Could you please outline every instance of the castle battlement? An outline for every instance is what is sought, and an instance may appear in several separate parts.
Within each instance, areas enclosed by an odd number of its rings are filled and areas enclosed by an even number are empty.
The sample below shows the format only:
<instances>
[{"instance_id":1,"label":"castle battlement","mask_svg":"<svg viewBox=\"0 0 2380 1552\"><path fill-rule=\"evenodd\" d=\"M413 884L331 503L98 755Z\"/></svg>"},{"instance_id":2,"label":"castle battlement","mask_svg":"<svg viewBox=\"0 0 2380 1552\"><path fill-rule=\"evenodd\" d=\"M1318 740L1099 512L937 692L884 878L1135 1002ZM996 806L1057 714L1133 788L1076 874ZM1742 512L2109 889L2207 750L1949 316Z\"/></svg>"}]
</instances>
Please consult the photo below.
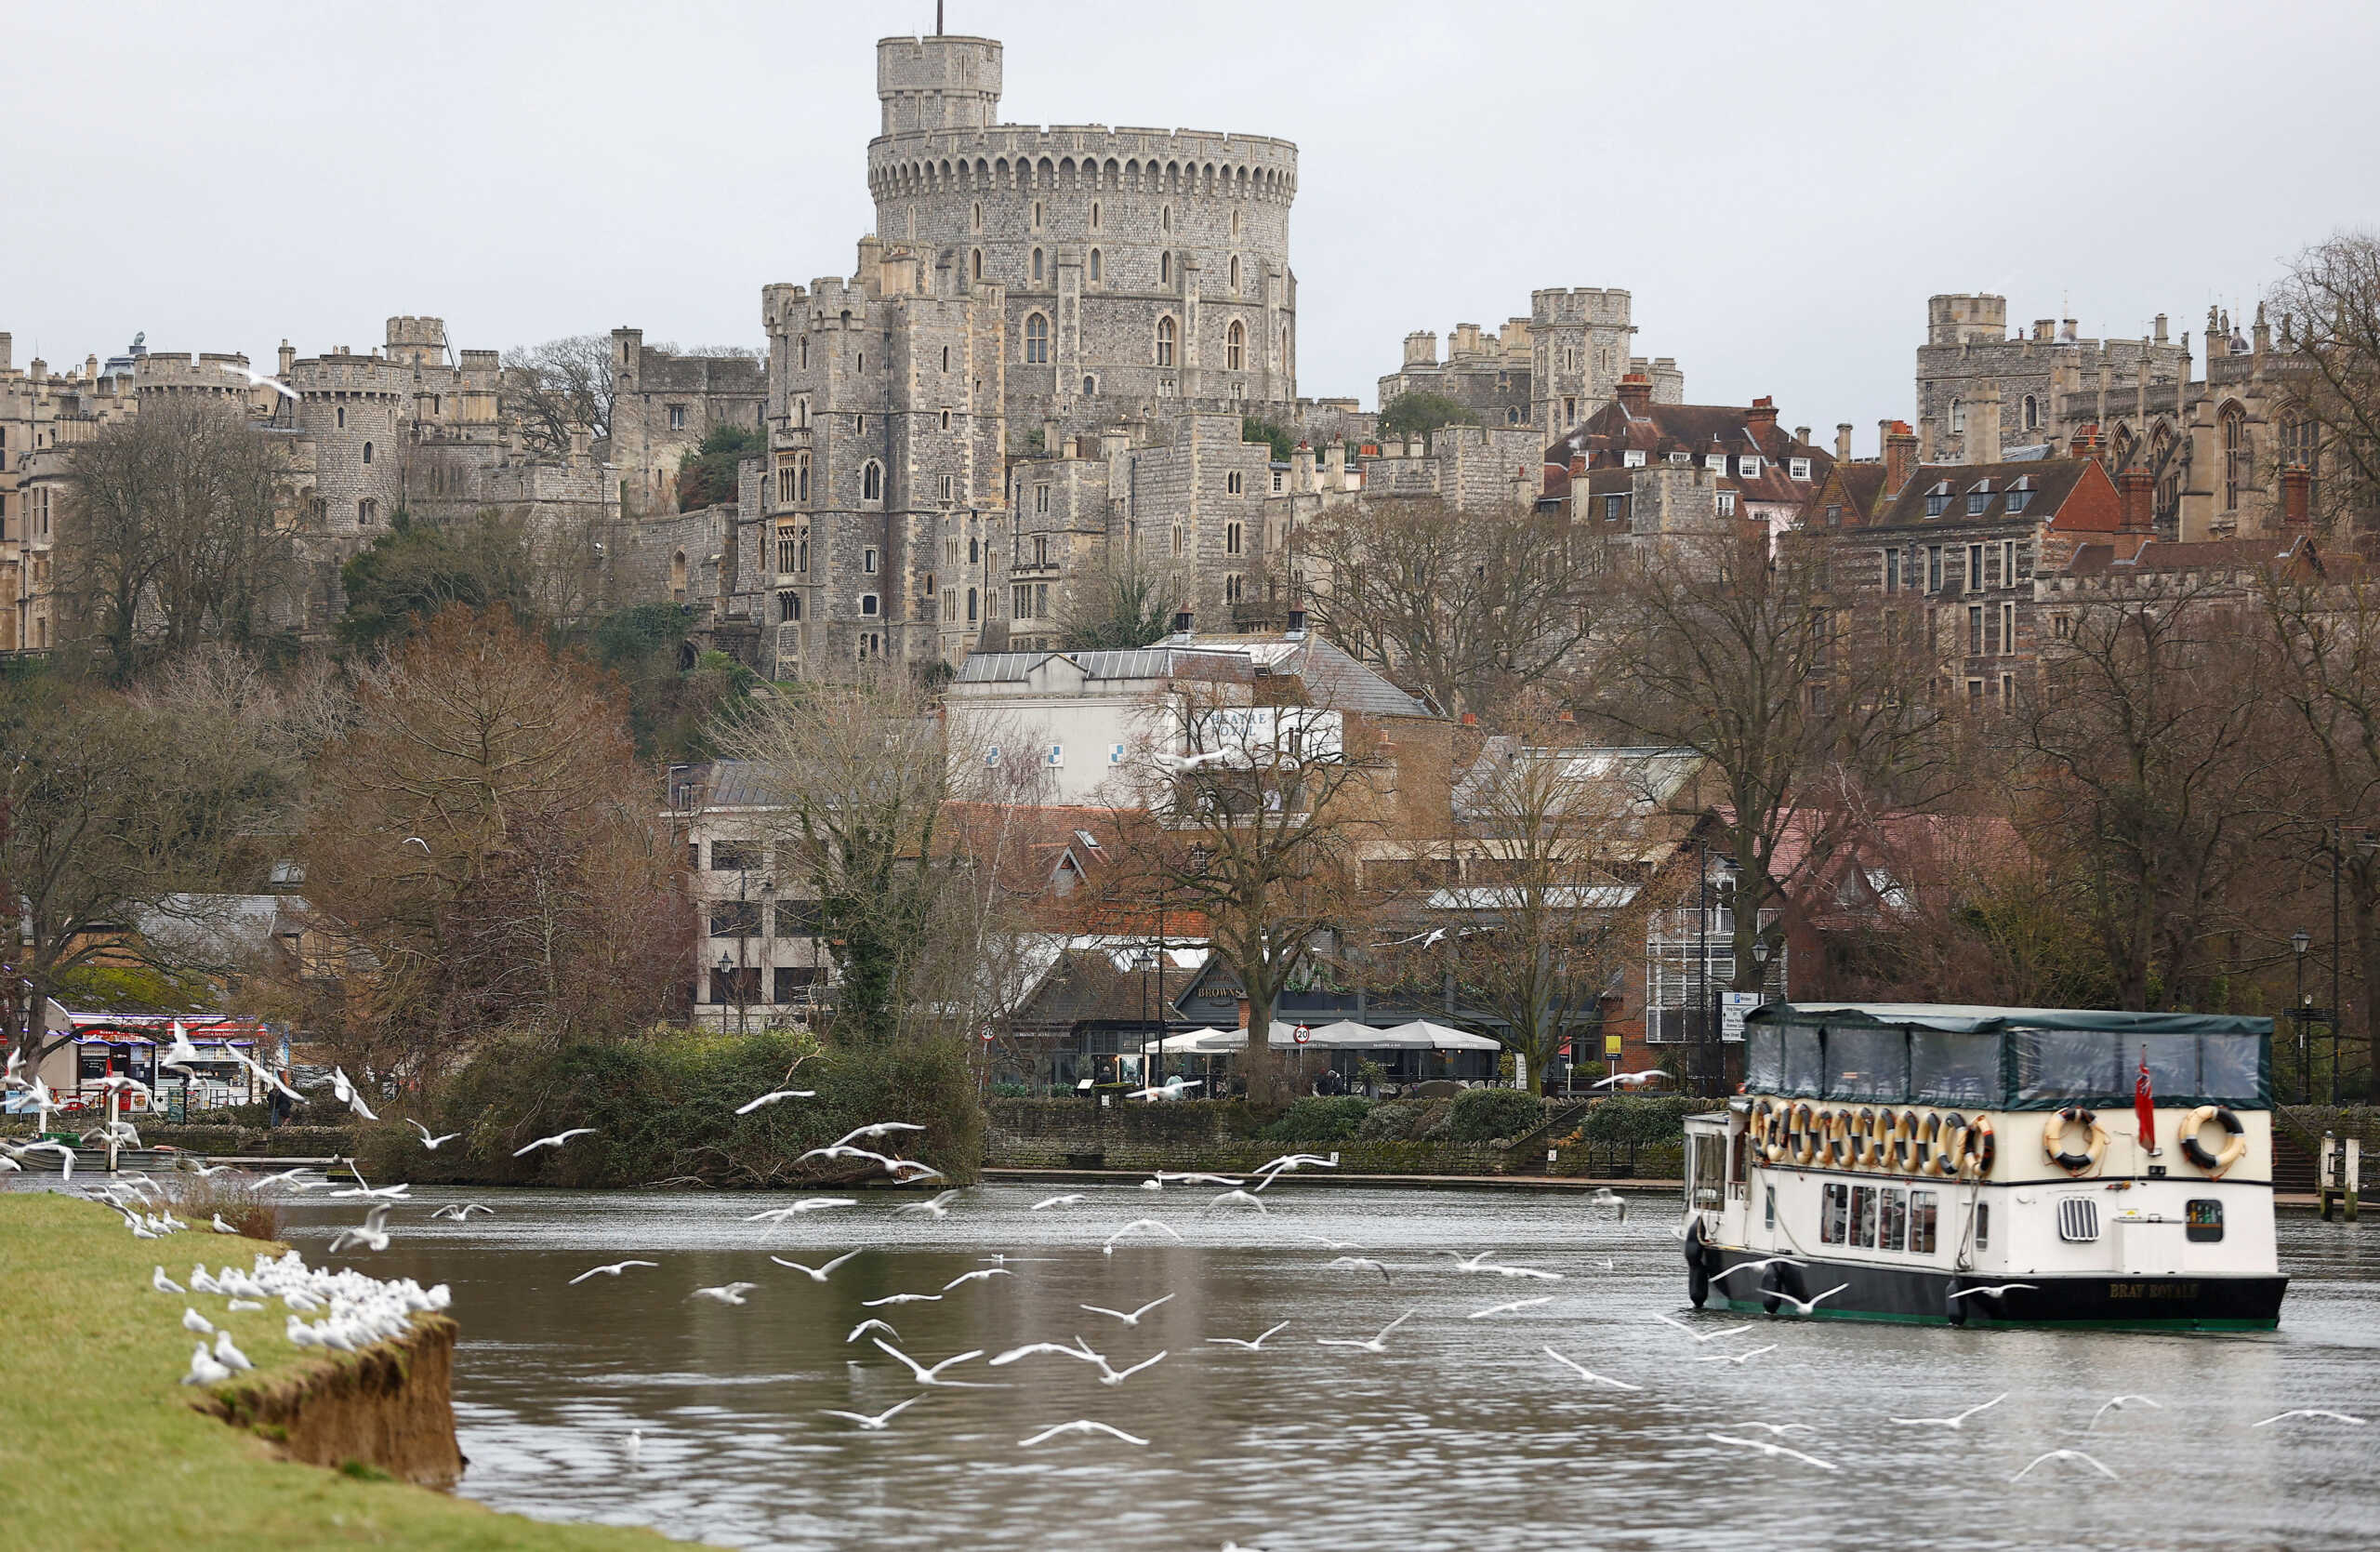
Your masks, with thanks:
<instances>
[{"instance_id":1,"label":"castle battlement","mask_svg":"<svg viewBox=\"0 0 2380 1552\"><path fill-rule=\"evenodd\" d=\"M1295 192L1297 147L1285 139L1228 132L1088 126L1001 126L955 131L924 131L880 139L868 147L868 182L877 197L975 189L1068 188L1230 194L1287 202Z\"/></svg>"},{"instance_id":2,"label":"castle battlement","mask_svg":"<svg viewBox=\"0 0 2380 1552\"><path fill-rule=\"evenodd\" d=\"M1531 322L1538 325L1587 324L1627 325L1630 320L1632 293L1620 288L1578 287L1574 288L1550 287L1531 290Z\"/></svg>"}]
</instances>

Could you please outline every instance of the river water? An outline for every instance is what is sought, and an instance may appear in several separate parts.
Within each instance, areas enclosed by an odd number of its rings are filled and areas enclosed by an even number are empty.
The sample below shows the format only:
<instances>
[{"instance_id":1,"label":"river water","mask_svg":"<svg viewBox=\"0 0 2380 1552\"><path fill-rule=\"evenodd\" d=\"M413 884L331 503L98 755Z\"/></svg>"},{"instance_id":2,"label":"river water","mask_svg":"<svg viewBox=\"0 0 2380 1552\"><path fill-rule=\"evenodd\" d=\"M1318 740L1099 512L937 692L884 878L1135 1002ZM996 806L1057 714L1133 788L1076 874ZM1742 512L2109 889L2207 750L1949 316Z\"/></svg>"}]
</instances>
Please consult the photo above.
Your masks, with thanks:
<instances>
[{"instance_id":1,"label":"river water","mask_svg":"<svg viewBox=\"0 0 2380 1552\"><path fill-rule=\"evenodd\" d=\"M898 1213L886 1194L772 1227L745 1216L794 1199L733 1194L421 1191L391 1219L399 1238L368 1269L451 1284L463 1333L455 1394L469 1496L532 1517L647 1524L684 1540L786 1548L1354 1548L2199 1547L2374 1548L2380 1529L2380 1236L2294 1214L2281 1220L2281 1261L2294 1279L2279 1333L2239 1336L1989 1331L1794 1320L1746 1323L1687 1307L1671 1200L1640 1196L1624 1222L1569 1195L1364 1189L1288 1182L1264 1195L1269 1213L1211 1204L1214 1188L997 1185L960 1193L941 1220ZM1004 1388L921 1388L897 1360L847 1333L875 1315L922 1361L1080 1335L1120 1369L1164 1350L1164 1361L1109 1386L1092 1364L1043 1355L994 1370L978 1358L945 1374ZM1708 1435L1772 1438L1749 1422L1807 1425L1783 1439L1837 1469L1757 1455ZM297 1205L290 1234L312 1260L352 1203ZM1487 1252L1561 1281L1461 1273L1441 1251ZM1075 1418L1099 1420L1150 1442L1065 1435L1031 1449L1021 1439ZM959 1285L935 1302L862 1307L996 1265L1009 1273ZM1105 1237L1144 1214L1173 1226L1184 1243L1144 1232L1102 1254ZM2257 1421L2293 1407L2331 1407L2372 1425ZM922 1394L879 1433L822 1414L826 1408L871 1414ZM860 1249L823 1287L769 1259L818 1262ZM1640 1391L1592 1386L1545 1356L1546 1346ZM1334 1267L1324 1240L1354 1241L1389 1268ZM1381 1352L1319 1346L1316 1338L1365 1338L1409 1309ZM1889 1421L1946 1415L2006 1392L1958 1431ZM757 1282L742 1307L690 1297L697 1286ZM459 1226L427 1213L469 1197L496 1209ZM588 1267L626 1257L660 1264L569 1285ZM2118 1480L2070 1459L2025 1465L2054 1448L2087 1449ZM1289 1322L1257 1352L1209 1343ZM1170 1293L1133 1329L1081 1305L1128 1311ZM2121 1391L2154 1399L2099 1417L2093 1412ZM1474 1320L1473 1311L1531 1297L1551 1302ZM1083 1201L1032 1212L1042 1198L1078 1191ZM1776 1345L1744 1362L1697 1360Z\"/></svg>"}]
</instances>

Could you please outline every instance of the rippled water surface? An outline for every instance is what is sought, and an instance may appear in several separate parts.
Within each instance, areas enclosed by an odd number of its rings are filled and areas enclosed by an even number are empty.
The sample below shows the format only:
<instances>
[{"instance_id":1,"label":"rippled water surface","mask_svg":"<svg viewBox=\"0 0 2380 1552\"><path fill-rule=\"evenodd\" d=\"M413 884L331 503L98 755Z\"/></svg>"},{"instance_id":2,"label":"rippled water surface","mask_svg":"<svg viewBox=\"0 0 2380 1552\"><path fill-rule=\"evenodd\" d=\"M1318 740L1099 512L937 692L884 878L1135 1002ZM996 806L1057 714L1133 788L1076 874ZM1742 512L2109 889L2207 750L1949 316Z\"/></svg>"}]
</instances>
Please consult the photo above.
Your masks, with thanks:
<instances>
[{"instance_id":1,"label":"rippled water surface","mask_svg":"<svg viewBox=\"0 0 2380 1552\"><path fill-rule=\"evenodd\" d=\"M2037 1333L1769 1320L1701 1342L1654 1319L1668 1314L1707 1336L1745 1321L1688 1309L1670 1201L1641 1197L1625 1224L1568 1196L1285 1186L1266 1194L1270 1214L1209 1205L1211 1189L1000 1185L961 1193L944 1220L895 1214L887 1196L773 1228L743 1218L789 1197L475 1192L497 1210L460 1227L427 1214L459 1194L424 1190L391 1218L399 1238L370 1269L451 1283L463 1333L455 1393L471 1497L537 1518L639 1523L721 1545L807 1548L1287 1548L2226 1546L2373 1548L2380 1538L2380 1239L2298 1215L2282 1219L2281 1262L2294 1279L2277 1334ZM1120 1369L1164 1350L1165 1360L1113 1386L1089 1363L1041 1356L995 1371L978 1358L945 1374L1002 1388L920 1388L899 1361L845 1333L870 1315L887 1319L920 1361L1081 1335ZM1713 1442L1755 1422L1807 1425L1787 1440L1836 1470ZM1442 1251L1483 1251L1563 1275L1558 1282L1458 1272ZM352 1204L296 1208L291 1235L312 1260ZM1071 1437L1022 1448L1041 1427L1093 1418L1150 1441ZM996 1264L1012 1274L960 1285L936 1301L862 1307ZM1144 1214L1174 1226L1184 1243L1140 1235L1103 1254L1103 1239ZM1955 1431L1889 1421L1948 1414L2004 1391L2008 1399ZM2307 1405L2373 1418L2372 1426L2256 1420ZM823 1414L826 1408L873 1413L923 1394L880 1433ZM1390 1270L1333 1267L1324 1238L1358 1242ZM768 1258L815 1262L861 1248L823 1287ZM1641 1391L1593 1387L1543 1355L1546 1346ZM1409 1309L1382 1353L1318 1346L1316 1338L1368 1337ZM2085 1448L2121 1479L2058 1459L2009 1480L2045 1450ZM695 1287L757 1282L741 1308L689 1298ZM587 1267L628 1256L660 1264L568 1286ZM1133 1330L1080 1305L1129 1310L1169 1293ZM2108 1413L2086 1433L2096 1408L2121 1391L2162 1403ZM1257 1353L1213 1344L1287 1322ZM1474 1320L1472 1311L1550 1294L1551 1303ZM1033 1213L1031 1202L1072 1190L1084 1201Z\"/></svg>"}]
</instances>

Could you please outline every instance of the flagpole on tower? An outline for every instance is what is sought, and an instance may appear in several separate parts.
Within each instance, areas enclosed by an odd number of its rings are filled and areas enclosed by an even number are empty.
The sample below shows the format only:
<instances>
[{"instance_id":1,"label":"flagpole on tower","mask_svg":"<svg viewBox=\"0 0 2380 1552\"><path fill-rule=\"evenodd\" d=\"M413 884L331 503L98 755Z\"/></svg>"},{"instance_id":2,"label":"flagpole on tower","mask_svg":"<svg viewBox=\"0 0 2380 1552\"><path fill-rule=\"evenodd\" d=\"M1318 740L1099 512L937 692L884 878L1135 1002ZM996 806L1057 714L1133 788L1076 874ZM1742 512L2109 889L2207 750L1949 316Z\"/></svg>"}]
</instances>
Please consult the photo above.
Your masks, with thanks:
<instances>
[{"instance_id":1,"label":"flagpole on tower","mask_svg":"<svg viewBox=\"0 0 2380 1552\"><path fill-rule=\"evenodd\" d=\"M944 35L944 0L937 0L936 7L936 28L935 33L938 37Z\"/></svg>"}]
</instances>

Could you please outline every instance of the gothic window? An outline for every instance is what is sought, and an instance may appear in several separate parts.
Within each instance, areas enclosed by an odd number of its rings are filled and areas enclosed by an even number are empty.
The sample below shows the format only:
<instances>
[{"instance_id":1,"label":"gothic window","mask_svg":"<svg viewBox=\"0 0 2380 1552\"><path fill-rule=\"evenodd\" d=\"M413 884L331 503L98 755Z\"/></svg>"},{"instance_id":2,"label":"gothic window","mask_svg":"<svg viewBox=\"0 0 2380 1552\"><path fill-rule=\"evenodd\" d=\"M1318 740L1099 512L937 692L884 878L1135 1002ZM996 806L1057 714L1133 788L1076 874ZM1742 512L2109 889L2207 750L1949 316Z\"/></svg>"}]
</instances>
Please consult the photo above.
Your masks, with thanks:
<instances>
[{"instance_id":1,"label":"gothic window","mask_svg":"<svg viewBox=\"0 0 2380 1552\"><path fill-rule=\"evenodd\" d=\"M872 459L864 465L862 472L862 499L871 501L881 500L883 492L883 470L880 464Z\"/></svg>"},{"instance_id":2,"label":"gothic window","mask_svg":"<svg viewBox=\"0 0 2380 1552\"><path fill-rule=\"evenodd\" d=\"M1097 394L1097 382L1094 376L1086 376L1082 380L1082 391L1084 395L1090 396Z\"/></svg>"},{"instance_id":3,"label":"gothic window","mask_svg":"<svg viewBox=\"0 0 2380 1552\"><path fill-rule=\"evenodd\" d=\"M373 462L374 446L371 442L367 441L363 444L362 461L364 465L369 465Z\"/></svg>"},{"instance_id":4,"label":"gothic window","mask_svg":"<svg viewBox=\"0 0 2380 1552\"><path fill-rule=\"evenodd\" d=\"M1241 234L1241 212L1234 210L1231 217L1231 235L1236 238Z\"/></svg>"},{"instance_id":5,"label":"gothic window","mask_svg":"<svg viewBox=\"0 0 2380 1552\"><path fill-rule=\"evenodd\" d=\"M792 414L793 429L805 430L811 426L811 412L810 404L806 396L793 400Z\"/></svg>"},{"instance_id":6,"label":"gothic window","mask_svg":"<svg viewBox=\"0 0 2380 1552\"><path fill-rule=\"evenodd\" d=\"M950 366L950 350L946 345L941 348L941 370L946 373Z\"/></svg>"},{"instance_id":7,"label":"gothic window","mask_svg":"<svg viewBox=\"0 0 2380 1552\"><path fill-rule=\"evenodd\" d=\"M978 537L971 535L968 543L968 561L972 564L980 563L980 541Z\"/></svg>"},{"instance_id":8,"label":"gothic window","mask_svg":"<svg viewBox=\"0 0 2380 1552\"><path fill-rule=\"evenodd\" d=\"M1103 258L1101 250L1097 248L1091 248L1088 253L1087 272L1087 281L1097 285L1103 278Z\"/></svg>"},{"instance_id":9,"label":"gothic window","mask_svg":"<svg viewBox=\"0 0 2380 1552\"><path fill-rule=\"evenodd\" d=\"M670 564L670 580L673 601L681 603L685 602L687 588L687 560L684 552L681 550L674 553Z\"/></svg>"},{"instance_id":10,"label":"gothic window","mask_svg":"<svg viewBox=\"0 0 2380 1552\"><path fill-rule=\"evenodd\" d=\"M1050 359L1049 322L1044 315L1037 312L1028 315L1025 324L1025 363L1033 365L1047 364Z\"/></svg>"},{"instance_id":11,"label":"gothic window","mask_svg":"<svg viewBox=\"0 0 2380 1552\"><path fill-rule=\"evenodd\" d=\"M972 205L971 214L971 232L981 232L984 228L984 207L979 201ZM980 249L976 255L980 260Z\"/></svg>"},{"instance_id":12,"label":"gothic window","mask_svg":"<svg viewBox=\"0 0 2380 1552\"><path fill-rule=\"evenodd\" d=\"M1185 553L1185 531L1183 525L1177 522L1170 528L1171 553L1178 558Z\"/></svg>"},{"instance_id":13,"label":"gothic window","mask_svg":"<svg viewBox=\"0 0 2380 1552\"><path fill-rule=\"evenodd\" d=\"M1044 202L1037 201L1032 204L1032 225L1035 230L1040 230L1044 223Z\"/></svg>"},{"instance_id":14,"label":"gothic window","mask_svg":"<svg viewBox=\"0 0 2380 1552\"><path fill-rule=\"evenodd\" d=\"M873 547L868 547L863 550L863 561L862 569L864 575L875 575L879 569L879 550Z\"/></svg>"},{"instance_id":15,"label":"gothic window","mask_svg":"<svg viewBox=\"0 0 2380 1552\"><path fill-rule=\"evenodd\" d=\"M1102 204L1094 200L1091 206L1090 216L1090 229L1095 232L1102 228Z\"/></svg>"},{"instance_id":16,"label":"gothic window","mask_svg":"<svg viewBox=\"0 0 2380 1552\"><path fill-rule=\"evenodd\" d=\"M958 494L958 480L955 474L945 474L944 478L944 499L946 505L955 501Z\"/></svg>"},{"instance_id":17,"label":"gothic window","mask_svg":"<svg viewBox=\"0 0 2380 1552\"><path fill-rule=\"evenodd\" d=\"M867 593L859 596L859 613L865 617L876 617L879 612L879 594Z\"/></svg>"},{"instance_id":18,"label":"gothic window","mask_svg":"<svg viewBox=\"0 0 2380 1552\"><path fill-rule=\"evenodd\" d=\"M800 601L799 593L789 590L777 592L777 618L780 623L798 622L801 617Z\"/></svg>"},{"instance_id":19,"label":"gothic window","mask_svg":"<svg viewBox=\"0 0 2380 1552\"><path fill-rule=\"evenodd\" d=\"M946 408L943 408L939 414L939 430L945 432L950 431L952 423L951 412Z\"/></svg>"},{"instance_id":20,"label":"gothic window","mask_svg":"<svg viewBox=\"0 0 2380 1552\"><path fill-rule=\"evenodd\" d=\"M1228 370L1239 370L1243 368L1245 337L1242 325L1236 321L1229 325L1226 336L1225 365Z\"/></svg>"},{"instance_id":21,"label":"gothic window","mask_svg":"<svg viewBox=\"0 0 2380 1552\"><path fill-rule=\"evenodd\" d=\"M2175 455L2173 445L2173 433L2167 425L2161 421L2151 432L2149 464L2158 478L2153 519L2161 524L2170 524L2176 521L2182 483L2182 458Z\"/></svg>"},{"instance_id":22,"label":"gothic window","mask_svg":"<svg viewBox=\"0 0 2380 1552\"><path fill-rule=\"evenodd\" d=\"M863 413L853 415L853 428L854 435L863 436L866 433L866 416Z\"/></svg>"},{"instance_id":23,"label":"gothic window","mask_svg":"<svg viewBox=\"0 0 2380 1552\"><path fill-rule=\"evenodd\" d=\"M798 500L799 478L796 455L780 455L777 465L777 500L779 505L793 505Z\"/></svg>"},{"instance_id":24,"label":"gothic window","mask_svg":"<svg viewBox=\"0 0 2380 1552\"><path fill-rule=\"evenodd\" d=\"M2024 429L2029 431L2039 430L2040 422L2038 402L2034 395L2027 394L2022 399L2022 420Z\"/></svg>"},{"instance_id":25,"label":"gothic window","mask_svg":"<svg viewBox=\"0 0 2380 1552\"><path fill-rule=\"evenodd\" d=\"M358 525L373 525L377 521L377 499L365 498L358 502Z\"/></svg>"},{"instance_id":26,"label":"gothic window","mask_svg":"<svg viewBox=\"0 0 2380 1552\"><path fill-rule=\"evenodd\" d=\"M1243 526L1240 523L1233 522L1225 525L1225 553L1235 555L1243 553Z\"/></svg>"},{"instance_id":27,"label":"gothic window","mask_svg":"<svg viewBox=\"0 0 2380 1552\"><path fill-rule=\"evenodd\" d=\"M1239 574L1230 574L1225 577L1223 592L1225 603L1236 605L1242 601L1244 590L1244 577Z\"/></svg>"},{"instance_id":28,"label":"gothic window","mask_svg":"<svg viewBox=\"0 0 2380 1552\"><path fill-rule=\"evenodd\" d=\"M800 547L800 530L792 524L779 524L777 535L777 571L781 574L790 574L797 570Z\"/></svg>"},{"instance_id":29,"label":"gothic window","mask_svg":"<svg viewBox=\"0 0 2380 1552\"><path fill-rule=\"evenodd\" d=\"M1043 249L1037 247L1031 250L1030 264L1030 277L1033 283L1041 283L1045 277L1045 261Z\"/></svg>"},{"instance_id":30,"label":"gothic window","mask_svg":"<svg viewBox=\"0 0 2380 1552\"><path fill-rule=\"evenodd\" d=\"M1160 254L1160 285L1170 285L1172 276L1172 269L1170 251Z\"/></svg>"},{"instance_id":31,"label":"gothic window","mask_svg":"<svg viewBox=\"0 0 2380 1552\"><path fill-rule=\"evenodd\" d=\"M1241 283L1240 259L1236 254L1230 259L1228 266L1228 285L1231 290L1236 293L1239 291Z\"/></svg>"},{"instance_id":32,"label":"gothic window","mask_svg":"<svg viewBox=\"0 0 2380 1552\"><path fill-rule=\"evenodd\" d=\"M971 279L977 281L983 280L983 251L979 248L971 251Z\"/></svg>"},{"instance_id":33,"label":"gothic window","mask_svg":"<svg viewBox=\"0 0 2380 1552\"><path fill-rule=\"evenodd\" d=\"M972 587L967 590L966 600L966 620L971 623L976 621L978 615L978 590Z\"/></svg>"},{"instance_id":34,"label":"gothic window","mask_svg":"<svg viewBox=\"0 0 2380 1552\"><path fill-rule=\"evenodd\" d=\"M1171 213L1170 205L1166 205L1161 209L1161 231L1171 232Z\"/></svg>"},{"instance_id":35,"label":"gothic window","mask_svg":"<svg viewBox=\"0 0 2380 1552\"><path fill-rule=\"evenodd\" d=\"M668 406L668 428L673 431L683 431L686 426L686 407L682 405L674 405Z\"/></svg>"},{"instance_id":36,"label":"gothic window","mask_svg":"<svg viewBox=\"0 0 2380 1552\"><path fill-rule=\"evenodd\" d=\"M344 429L346 425L346 411L345 406L341 405L335 409L336 423L337 429Z\"/></svg>"},{"instance_id":37,"label":"gothic window","mask_svg":"<svg viewBox=\"0 0 2380 1552\"><path fill-rule=\"evenodd\" d=\"M1175 362L1176 325L1170 315L1158 319L1156 338L1156 365L1160 367L1171 367Z\"/></svg>"},{"instance_id":38,"label":"gothic window","mask_svg":"<svg viewBox=\"0 0 2380 1552\"><path fill-rule=\"evenodd\" d=\"M2236 403L2226 405L2221 416L2221 441L2224 459L2223 470L2224 510L2230 512L2238 509L2241 493L2251 483L2253 462L2244 412Z\"/></svg>"},{"instance_id":39,"label":"gothic window","mask_svg":"<svg viewBox=\"0 0 2380 1552\"><path fill-rule=\"evenodd\" d=\"M799 338L797 344L798 366L806 370L810 364L810 350L807 336Z\"/></svg>"},{"instance_id":40,"label":"gothic window","mask_svg":"<svg viewBox=\"0 0 2380 1552\"><path fill-rule=\"evenodd\" d=\"M2319 474L2319 426L2310 417L2294 416L2282 423L2281 434L2281 458L2284 466L2303 467L2311 474Z\"/></svg>"},{"instance_id":41,"label":"gothic window","mask_svg":"<svg viewBox=\"0 0 2380 1552\"><path fill-rule=\"evenodd\" d=\"M1228 494L1238 495L1243 492L1243 476L1239 471L1228 471L1226 478L1226 489Z\"/></svg>"},{"instance_id":42,"label":"gothic window","mask_svg":"<svg viewBox=\"0 0 2380 1552\"><path fill-rule=\"evenodd\" d=\"M1954 433L1964 432L1966 422L1966 414L1963 399L1953 398L1950 405L1949 418L1950 431Z\"/></svg>"}]
</instances>

